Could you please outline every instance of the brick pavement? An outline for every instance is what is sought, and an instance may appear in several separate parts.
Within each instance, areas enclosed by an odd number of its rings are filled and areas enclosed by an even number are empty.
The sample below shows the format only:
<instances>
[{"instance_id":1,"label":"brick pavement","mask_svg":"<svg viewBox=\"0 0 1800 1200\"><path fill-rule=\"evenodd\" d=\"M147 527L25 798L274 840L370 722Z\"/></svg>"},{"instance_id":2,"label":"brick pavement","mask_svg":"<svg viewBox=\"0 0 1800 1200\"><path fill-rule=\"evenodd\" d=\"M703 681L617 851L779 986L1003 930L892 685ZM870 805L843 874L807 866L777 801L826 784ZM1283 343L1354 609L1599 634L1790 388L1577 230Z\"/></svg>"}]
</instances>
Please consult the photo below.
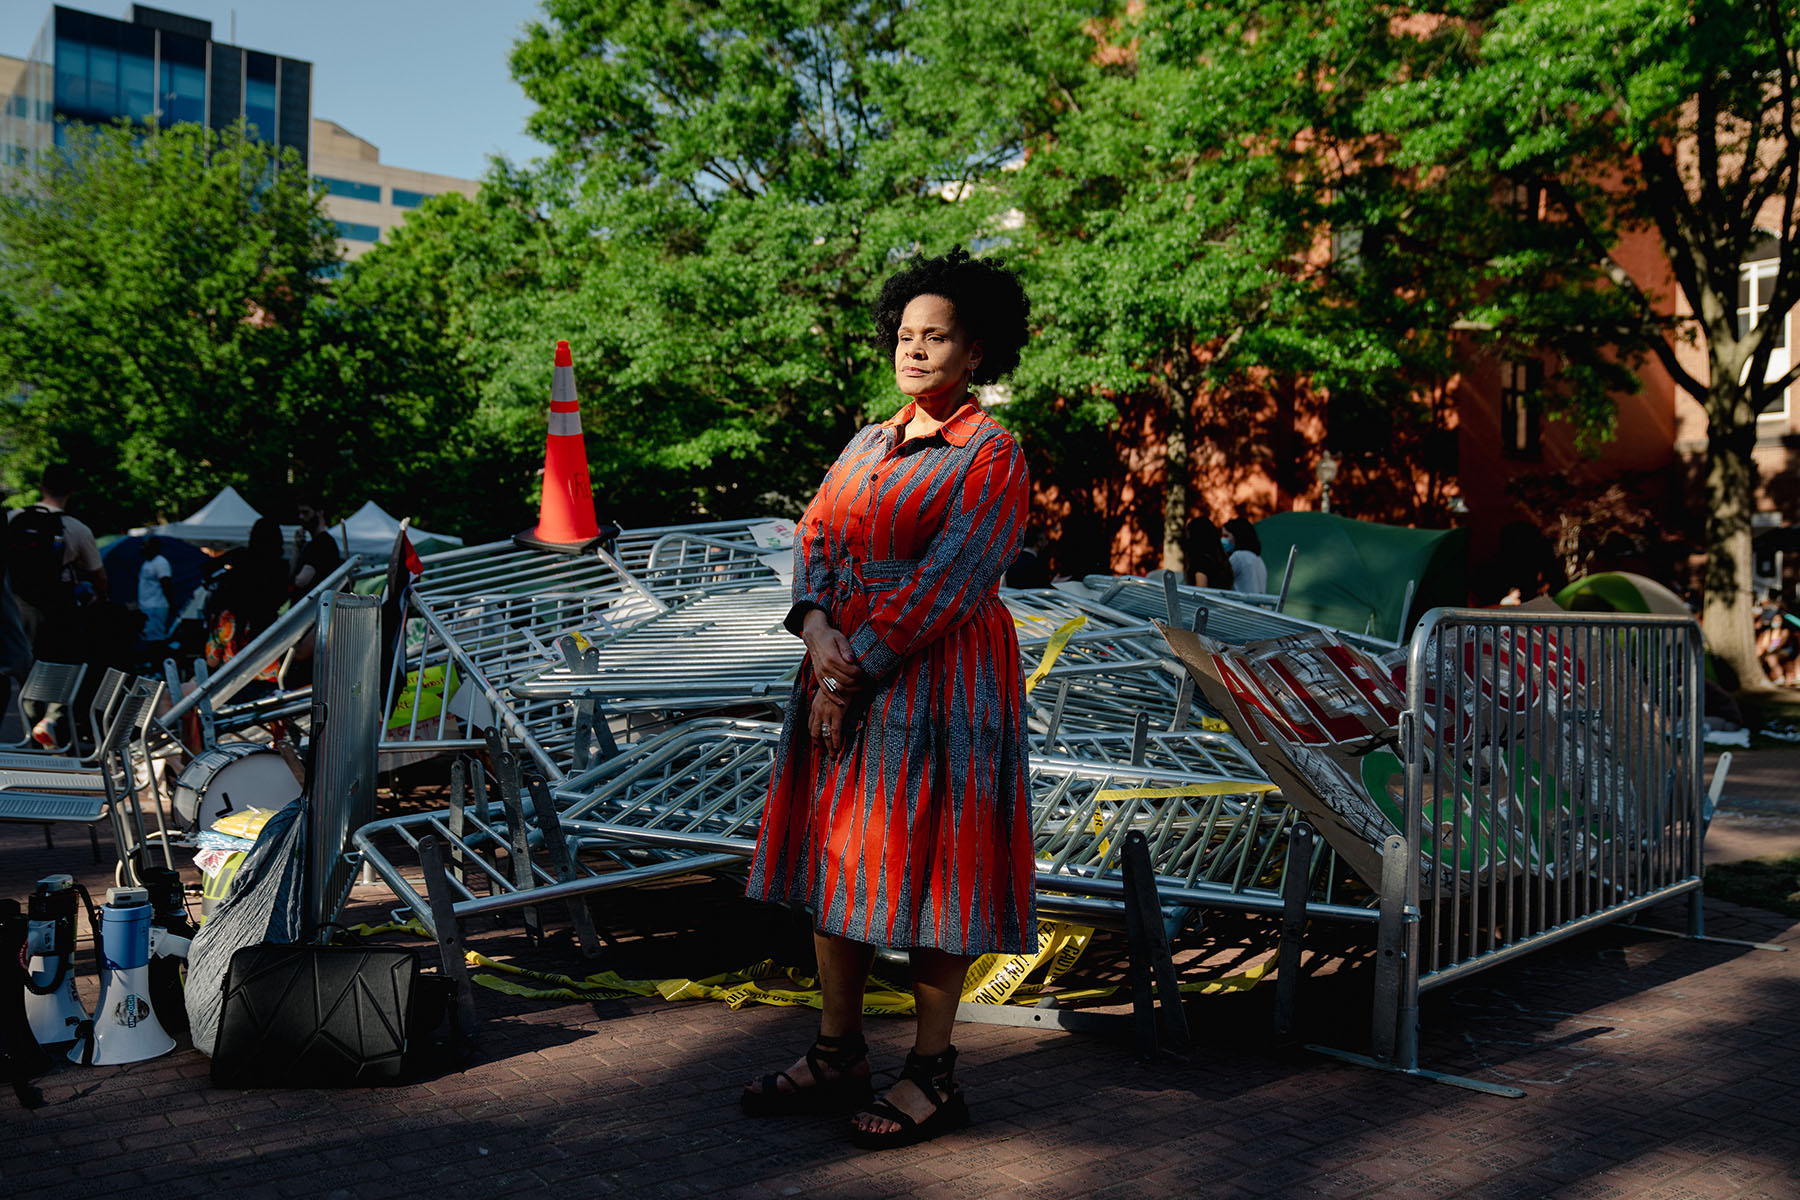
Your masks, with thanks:
<instances>
[{"instance_id":1,"label":"brick pavement","mask_svg":"<svg viewBox=\"0 0 1800 1200\"><path fill-rule=\"evenodd\" d=\"M1800 746L1760 746L1750 751L1735 750L1723 793L1707 837L1705 857L1708 864L1737 862L1753 858L1800 855ZM1716 748L1706 755L1704 778L1710 781L1718 756Z\"/></svg>"},{"instance_id":2,"label":"brick pavement","mask_svg":"<svg viewBox=\"0 0 1800 1200\"><path fill-rule=\"evenodd\" d=\"M1613 925L1424 997L1421 1058L1430 1067L1524 1087L1526 1100L1505 1100L1337 1063L1272 1039L1269 992L1194 999L1189 1011L1199 1045L1189 1064L1135 1062L1126 1044L1094 1036L972 1025L958 1030L975 1125L931 1144L877 1155L852 1150L831 1118L743 1119L735 1105L740 1081L784 1062L810 1038L809 1012L712 1004L536 1002L479 992L484 1021L478 1057L465 1069L390 1089L226 1091L210 1086L204 1058L185 1044L160 1060L116 1068L59 1067L39 1082L49 1103L28 1113L0 1094L0 1190L13 1199L104 1196L148 1188L166 1196L398 1198L459 1189L487 1196L1221 1196L1800 1198L1800 955L1686 941ZM742 947L787 936L724 885L693 881L644 898L615 897L607 914L633 967L711 942ZM1358 964L1309 978L1301 995L1302 1037L1359 1050L1367 1046L1368 972ZM24 896L46 870L72 870L103 886L83 839L63 833L50 853L35 828L0 827L0 895ZM1800 922L1709 901L1709 933L1800 946ZM578 968L567 955L529 947L509 929L473 933L477 948L559 969ZM877 1071L891 1077L906 1044L903 1022L872 1022ZM359 918L379 916L384 890L358 888ZM1680 905L1670 905L1645 923L1679 927ZM83 949L84 994L93 997L92 963Z\"/></svg>"}]
</instances>

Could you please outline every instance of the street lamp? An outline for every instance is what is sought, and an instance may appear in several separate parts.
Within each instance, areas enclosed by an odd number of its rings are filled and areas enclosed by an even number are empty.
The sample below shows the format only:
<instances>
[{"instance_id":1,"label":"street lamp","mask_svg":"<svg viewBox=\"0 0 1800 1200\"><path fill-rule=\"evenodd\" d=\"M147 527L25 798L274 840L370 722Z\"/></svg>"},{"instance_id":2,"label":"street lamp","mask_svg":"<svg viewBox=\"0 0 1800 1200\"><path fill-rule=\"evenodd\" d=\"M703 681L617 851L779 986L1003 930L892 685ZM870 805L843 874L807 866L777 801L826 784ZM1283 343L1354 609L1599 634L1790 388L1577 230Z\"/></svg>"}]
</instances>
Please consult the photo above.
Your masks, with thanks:
<instances>
[{"instance_id":1,"label":"street lamp","mask_svg":"<svg viewBox=\"0 0 1800 1200\"><path fill-rule=\"evenodd\" d=\"M1330 497L1332 484L1337 476L1339 468L1339 461L1331 455L1330 450L1325 450L1315 465L1314 476L1321 486L1322 496L1321 511L1327 513L1331 511Z\"/></svg>"}]
</instances>

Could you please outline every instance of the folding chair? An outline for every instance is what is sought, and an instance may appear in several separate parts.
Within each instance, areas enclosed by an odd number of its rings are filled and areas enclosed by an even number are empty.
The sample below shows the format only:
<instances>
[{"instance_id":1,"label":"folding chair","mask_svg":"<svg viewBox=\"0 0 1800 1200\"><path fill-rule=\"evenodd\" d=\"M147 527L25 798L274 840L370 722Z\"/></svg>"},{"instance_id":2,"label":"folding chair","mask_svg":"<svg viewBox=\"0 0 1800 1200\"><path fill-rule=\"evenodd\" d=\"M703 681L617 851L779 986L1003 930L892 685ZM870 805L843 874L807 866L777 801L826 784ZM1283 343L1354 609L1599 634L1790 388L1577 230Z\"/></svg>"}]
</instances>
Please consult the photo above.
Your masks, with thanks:
<instances>
[{"instance_id":1,"label":"folding chair","mask_svg":"<svg viewBox=\"0 0 1800 1200\"><path fill-rule=\"evenodd\" d=\"M0 821L44 824L47 847L53 848L52 823L63 822L88 825L96 863L100 858L96 827L101 817L110 816L123 860L145 840L141 808L137 798L140 787L157 788L146 734L163 688L158 680L139 679L118 705L101 745L96 772L9 772L3 777L17 786L0 787ZM130 799L139 836L134 842L124 820L124 801ZM136 757L141 757L145 783L139 784ZM160 802L155 808L159 830L163 825Z\"/></svg>"},{"instance_id":2,"label":"folding chair","mask_svg":"<svg viewBox=\"0 0 1800 1200\"><path fill-rule=\"evenodd\" d=\"M0 771L11 770L87 771L96 769L100 755L100 745L117 707L125 695L130 675L117 668L107 668L88 706L88 722L87 731L92 748L87 754L80 754L79 738L67 753L57 754L32 742L36 749L22 753L0 753Z\"/></svg>"},{"instance_id":3,"label":"folding chair","mask_svg":"<svg viewBox=\"0 0 1800 1200\"><path fill-rule=\"evenodd\" d=\"M25 733L24 740L8 745L13 750L32 749L39 753L79 756L79 739L75 732L75 720L72 711L87 668L86 664L64 664L40 660L35 662L18 694L19 710ZM31 737L32 720L27 714L25 706L27 701L41 705L60 704L69 712L69 741L46 747L40 745Z\"/></svg>"}]
</instances>

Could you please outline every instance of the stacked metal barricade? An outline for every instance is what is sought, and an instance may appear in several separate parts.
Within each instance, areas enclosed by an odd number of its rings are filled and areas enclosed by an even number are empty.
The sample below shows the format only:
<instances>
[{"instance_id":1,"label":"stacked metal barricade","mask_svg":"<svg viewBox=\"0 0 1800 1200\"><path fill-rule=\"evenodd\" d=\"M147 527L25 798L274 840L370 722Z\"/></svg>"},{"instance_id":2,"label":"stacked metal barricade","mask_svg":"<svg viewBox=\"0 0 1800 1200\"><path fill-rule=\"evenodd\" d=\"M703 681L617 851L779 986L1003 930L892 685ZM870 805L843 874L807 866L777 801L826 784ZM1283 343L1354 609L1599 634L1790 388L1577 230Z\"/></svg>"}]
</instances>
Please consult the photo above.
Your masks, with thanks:
<instances>
[{"instance_id":1,"label":"stacked metal barricade","mask_svg":"<svg viewBox=\"0 0 1800 1200\"><path fill-rule=\"evenodd\" d=\"M487 730L499 735L488 756L494 772L468 771L448 810L375 822L355 839L366 862L422 917L431 913L411 861L427 835L450 848L454 917L537 906L682 870L740 869L754 846L780 719L802 651L780 623L790 604L781 555L757 543L758 521L626 530L609 552L565 557L499 543L432 557L410 597L410 647L390 675L384 752L398 754L483 747ZM1167 904L1277 912L1293 813L1236 738L1207 724L1190 682L1145 614L1100 600L1137 596L1141 580L1001 593L1015 619L1029 689L1034 830L1045 913L1106 924L1120 921L1120 848L1131 829L1145 833ZM1330 904L1338 871L1323 844L1305 860L1314 902ZM1197 590L1158 588L1164 613L1192 618ZM532 778L541 780L549 805L531 804Z\"/></svg>"},{"instance_id":2,"label":"stacked metal barricade","mask_svg":"<svg viewBox=\"0 0 1800 1200\"><path fill-rule=\"evenodd\" d=\"M1355 878L1304 822L1249 752L1206 708L1152 618L1234 644L1319 631L1268 602L1154 578L1092 577L1046 589L1001 592L1016 621L1028 686L1033 831L1042 914L1097 925L1142 924L1142 872L1165 916L1212 908L1282 917L1280 982L1287 987L1306 919L1330 918L1370 929L1379 967L1372 1043L1385 1064L1418 1073L1415 1033L1418 992L1596 923L1683 894L1699 922L1698 632L1673 618L1434 612L1414 634L1395 751L1407 770L1399 833L1377 848L1381 879ZM757 521L627 530L609 552L566 557L497 544L435 556L408 601L408 637L388 679L382 752L392 756L483 748L486 761L458 759L448 808L374 822L355 833L357 852L444 940L467 917L515 910L537 929L544 905L566 901L583 946L597 948L589 903L604 891L674 874L741 870L754 845L780 725L801 650L780 624L790 596L781 554L771 553ZM1331 636L1397 663L1395 643L1331 630ZM1124 857L1148 853L1136 885Z\"/></svg>"},{"instance_id":3,"label":"stacked metal barricade","mask_svg":"<svg viewBox=\"0 0 1800 1200\"><path fill-rule=\"evenodd\" d=\"M1413 1033L1419 990L1673 895L1687 895L1699 928L1698 639L1690 624L1663 618L1433 613L1415 634L1396 751L1407 770L1401 833L1378 848L1382 879L1355 879L1303 822L1246 749L1203 705L1152 618L1236 644L1319 630L1268 603L1161 579L1090 577L1082 582L1001 594L1015 618L1028 685L1032 802L1041 912L1094 925L1130 924L1128 845L1144 851L1164 915L1210 908L1281 916L1284 988L1305 919L1325 917L1371 928L1380 964L1373 1043L1387 1064L1418 1071ZM364 861L443 938L468 916L518 910L535 929L546 904L566 901L583 945L596 948L589 901L604 891L678 873L740 870L754 846L780 723L801 649L780 625L789 600L782 559L763 542L760 521L626 531L610 553L562 556L497 544L434 557L408 601L408 637L388 679L382 751L389 756L484 748L486 761L458 760L448 808L370 823L353 839ZM1489 840L1525 812L1539 825L1491 844L1532 846L1531 858L1495 867ZM1572 762L1582 794L1553 808L1540 799ZM1333 631L1332 636L1397 662L1395 643ZM1497 770L1499 739L1542 767ZM1446 801L1467 808L1469 828L1441 819ZM1604 756L1590 747L1601 716L1608 731ZM420 861L439 894L422 891Z\"/></svg>"}]
</instances>

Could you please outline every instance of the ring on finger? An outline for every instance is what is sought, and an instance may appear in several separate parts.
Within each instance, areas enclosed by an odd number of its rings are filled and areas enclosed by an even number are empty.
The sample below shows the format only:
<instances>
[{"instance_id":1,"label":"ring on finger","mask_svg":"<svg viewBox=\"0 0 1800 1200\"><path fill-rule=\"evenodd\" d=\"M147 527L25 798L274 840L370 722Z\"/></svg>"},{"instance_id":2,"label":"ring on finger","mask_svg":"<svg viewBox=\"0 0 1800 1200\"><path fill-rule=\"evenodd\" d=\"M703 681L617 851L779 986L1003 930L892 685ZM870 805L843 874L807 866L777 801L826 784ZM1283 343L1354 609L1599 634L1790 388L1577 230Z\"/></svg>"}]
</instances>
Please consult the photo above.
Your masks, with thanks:
<instances>
[{"instance_id":1,"label":"ring on finger","mask_svg":"<svg viewBox=\"0 0 1800 1200\"><path fill-rule=\"evenodd\" d=\"M822 680L823 686L830 692L836 694L839 690L839 685L835 679L829 676L824 676Z\"/></svg>"}]
</instances>

